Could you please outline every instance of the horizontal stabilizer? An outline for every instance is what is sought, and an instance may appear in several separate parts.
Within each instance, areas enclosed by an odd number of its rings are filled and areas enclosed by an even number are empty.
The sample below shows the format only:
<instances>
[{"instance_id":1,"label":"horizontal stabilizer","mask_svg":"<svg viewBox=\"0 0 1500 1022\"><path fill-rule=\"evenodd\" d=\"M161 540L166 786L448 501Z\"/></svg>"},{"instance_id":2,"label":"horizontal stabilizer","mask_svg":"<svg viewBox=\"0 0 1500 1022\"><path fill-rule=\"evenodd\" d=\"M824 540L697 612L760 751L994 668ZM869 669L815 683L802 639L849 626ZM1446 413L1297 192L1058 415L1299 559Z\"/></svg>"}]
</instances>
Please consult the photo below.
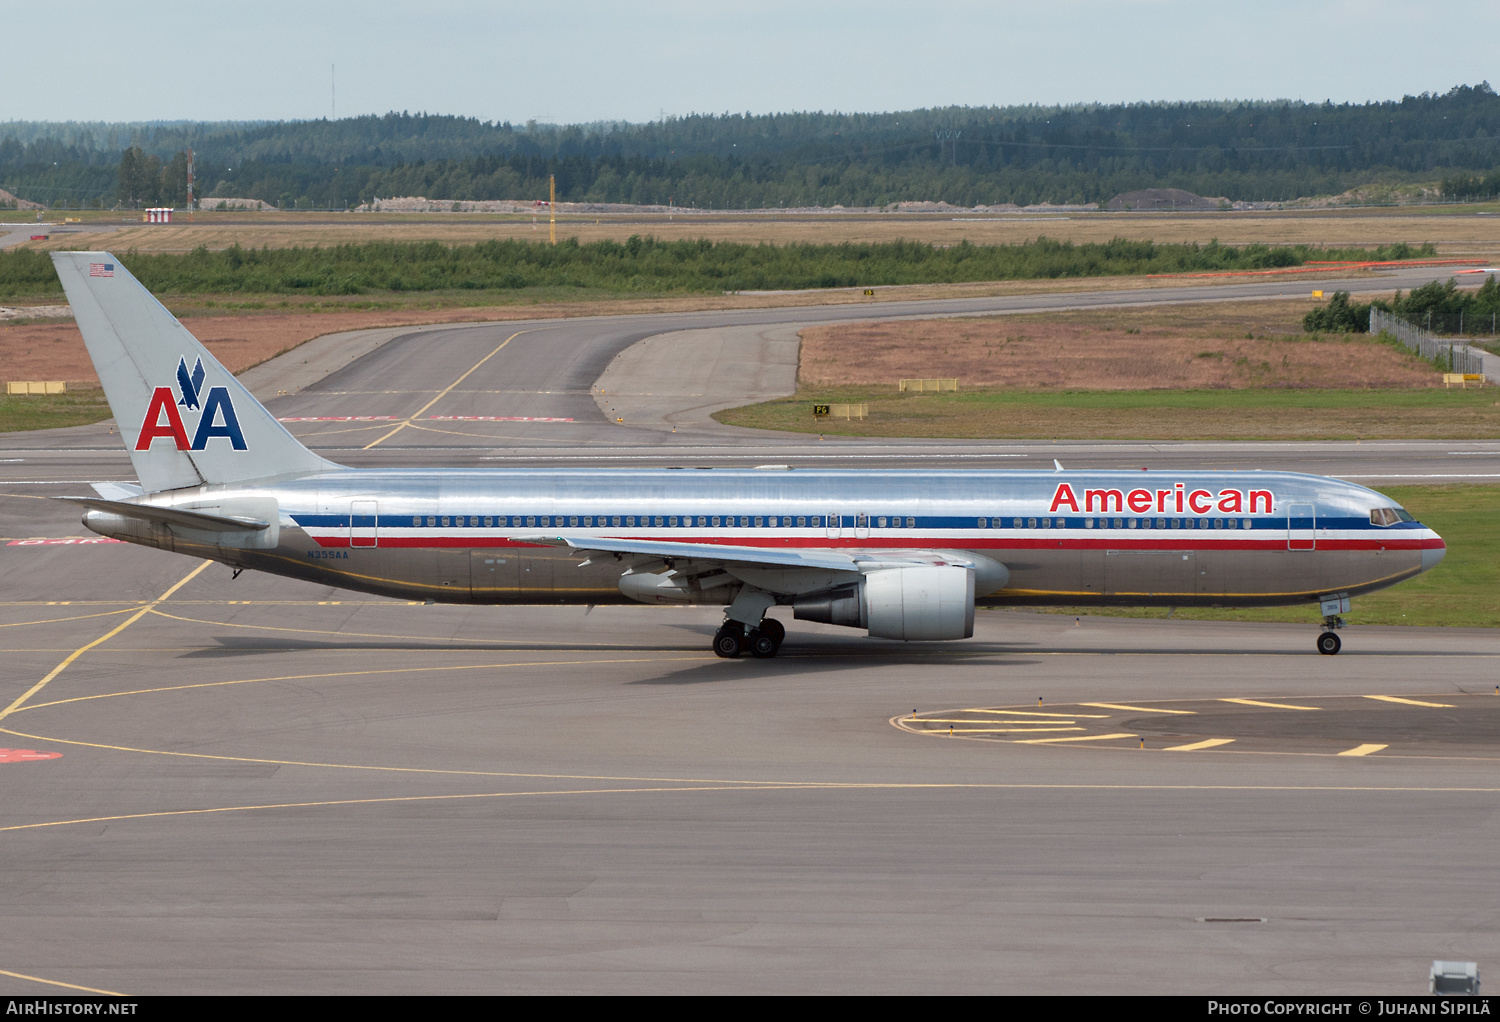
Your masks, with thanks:
<instances>
[{"instance_id":1,"label":"horizontal stabilizer","mask_svg":"<svg viewBox=\"0 0 1500 1022\"><path fill-rule=\"evenodd\" d=\"M53 498L88 509L140 520L212 532L261 531L269 528L271 522L248 517L215 515L196 511L88 497L65 497Z\"/></svg>"},{"instance_id":2,"label":"horizontal stabilizer","mask_svg":"<svg viewBox=\"0 0 1500 1022\"><path fill-rule=\"evenodd\" d=\"M108 500L127 500L144 494L142 487L132 483L108 482L95 482L90 484L97 494L101 497Z\"/></svg>"}]
</instances>

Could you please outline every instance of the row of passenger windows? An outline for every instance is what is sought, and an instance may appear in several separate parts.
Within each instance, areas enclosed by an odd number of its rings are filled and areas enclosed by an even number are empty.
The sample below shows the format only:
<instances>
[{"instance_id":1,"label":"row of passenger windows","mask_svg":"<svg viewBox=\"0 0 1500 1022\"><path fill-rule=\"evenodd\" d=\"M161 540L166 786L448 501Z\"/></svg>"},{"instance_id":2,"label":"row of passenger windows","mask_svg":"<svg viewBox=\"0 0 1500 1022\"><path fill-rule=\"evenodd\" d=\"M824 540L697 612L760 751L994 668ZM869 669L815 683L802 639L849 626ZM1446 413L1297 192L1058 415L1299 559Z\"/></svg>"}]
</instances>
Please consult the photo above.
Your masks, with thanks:
<instances>
[{"instance_id":1,"label":"row of passenger windows","mask_svg":"<svg viewBox=\"0 0 1500 1022\"><path fill-rule=\"evenodd\" d=\"M618 516L491 516L425 517L426 526L461 527L535 528L594 527L596 520L599 527L643 527L669 528L698 527L759 527L823 527L824 518L820 516L777 516L765 517L739 516L642 516ZM413 527L423 526L423 517L413 517ZM908 527L915 527L916 518L907 518Z\"/></svg>"},{"instance_id":2,"label":"row of passenger windows","mask_svg":"<svg viewBox=\"0 0 1500 1022\"><path fill-rule=\"evenodd\" d=\"M459 516L427 516L424 521L427 527L543 528L584 527L622 527L691 528L749 527L823 528L825 520L822 516ZM1231 529L1252 527L1252 519L1102 518L1073 519L1059 518L1018 518L977 519L977 528L1004 528L1008 525L1016 529L1086 528L1117 529ZM866 528L871 521L877 528L916 528L916 517L854 516L858 528ZM412 526L422 527L423 517L413 517Z\"/></svg>"},{"instance_id":3,"label":"row of passenger windows","mask_svg":"<svg viewBox=\"0 0 1500 1022\"><path fill-rule=\"evenodd\" d=\"M1014 518L1008 520L1012 528L1072 528L1131 529L1221 529L1252 528L1252 519L1239 520L1218 518L1185 519L1167 518L1097 518L1073 519L1071 527L1067 518ZM978 528L1005 528L1007 519L994 519L977 519Z\"/></svg>"}]
</instances>

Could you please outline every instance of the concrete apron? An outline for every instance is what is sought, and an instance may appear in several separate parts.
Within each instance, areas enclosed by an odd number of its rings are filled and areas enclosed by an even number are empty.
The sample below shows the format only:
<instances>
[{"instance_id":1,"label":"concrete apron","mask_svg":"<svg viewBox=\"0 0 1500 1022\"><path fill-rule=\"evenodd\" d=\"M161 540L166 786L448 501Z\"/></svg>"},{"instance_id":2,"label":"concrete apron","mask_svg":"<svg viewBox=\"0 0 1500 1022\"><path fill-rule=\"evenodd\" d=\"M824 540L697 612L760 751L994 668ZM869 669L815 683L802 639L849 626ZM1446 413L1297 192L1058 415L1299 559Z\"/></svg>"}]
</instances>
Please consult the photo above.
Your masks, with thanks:
<instances>
[{"instance_id":1,"label":"concrete apron","mask_svg":"<svg viewBox=\"0 0 1500 1022\"><path fill-rule=\"evenodd\" d=\"M716 422L711 417L715 411L792 395L796 391L800 349L799 330L807 324L765 324L669 332L648 337L623 350L593 384L593 396L602 413L611 421L621 420L628 426L655 430L744 435L748 431Z\"/></svg>"}]
</instances>

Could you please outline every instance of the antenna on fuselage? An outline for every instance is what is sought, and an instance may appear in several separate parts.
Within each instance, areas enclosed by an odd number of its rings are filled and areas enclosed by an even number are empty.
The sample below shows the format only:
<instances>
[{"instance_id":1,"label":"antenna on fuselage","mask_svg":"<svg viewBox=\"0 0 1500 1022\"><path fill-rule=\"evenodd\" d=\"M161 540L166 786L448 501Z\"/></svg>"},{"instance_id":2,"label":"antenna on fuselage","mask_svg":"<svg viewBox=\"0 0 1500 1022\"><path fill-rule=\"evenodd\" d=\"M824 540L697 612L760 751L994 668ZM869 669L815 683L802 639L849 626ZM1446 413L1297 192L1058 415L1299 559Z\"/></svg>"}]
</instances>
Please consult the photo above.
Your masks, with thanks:
<instances>
[{"instance_id":1,"label":"antenna on fuselage","mask_svg":"<svg viewBox=\"0 0 1500 1022\"><path fill-rule=\"evenodd\" d=\"M1064 471L1063 467L1058 459L1054 459L1055 470L1059 472Z\"/></svg>"}]
</instances>

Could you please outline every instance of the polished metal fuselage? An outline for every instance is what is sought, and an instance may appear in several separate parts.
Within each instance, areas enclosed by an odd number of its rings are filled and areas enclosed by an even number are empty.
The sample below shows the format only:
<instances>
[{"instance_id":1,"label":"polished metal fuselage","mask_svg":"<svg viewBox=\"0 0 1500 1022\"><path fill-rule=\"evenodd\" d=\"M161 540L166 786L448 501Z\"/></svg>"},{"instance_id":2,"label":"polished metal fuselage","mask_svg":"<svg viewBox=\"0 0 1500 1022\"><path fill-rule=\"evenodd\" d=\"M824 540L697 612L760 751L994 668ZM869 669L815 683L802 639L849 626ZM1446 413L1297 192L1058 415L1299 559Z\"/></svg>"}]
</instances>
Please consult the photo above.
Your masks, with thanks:
<instances>
[{"instance_id":1,"label":"polished metal fuselage","mask_svg":"<svg viewBox=\"0 0 1500 1022\"><path fill-rule=\"evenodd\" d=\"M1010 573L1004 589L976 595L980 605L1026 604L1239 605L1287 604L1383 588L1423 571L1442 557L1442 539L1418 522L1373 525L1370 510L1397 506L1375 491L1332 478L1273 472L1073 472L798 470L492 470L339 470L249 486L195 488L151 494L136 501L228 514L275 515L273 527L258 533L211 533L90 512L85 524L103 534L266 572L391 597L448 602L541 604L629 602L618 586L624 567L612 558L586 560L578 551L536 544L538 537L617 537L701 544L784 549L834 549L877 559L882 551L969 552L1003 563Z\"/></svg>"}]
</instances>

